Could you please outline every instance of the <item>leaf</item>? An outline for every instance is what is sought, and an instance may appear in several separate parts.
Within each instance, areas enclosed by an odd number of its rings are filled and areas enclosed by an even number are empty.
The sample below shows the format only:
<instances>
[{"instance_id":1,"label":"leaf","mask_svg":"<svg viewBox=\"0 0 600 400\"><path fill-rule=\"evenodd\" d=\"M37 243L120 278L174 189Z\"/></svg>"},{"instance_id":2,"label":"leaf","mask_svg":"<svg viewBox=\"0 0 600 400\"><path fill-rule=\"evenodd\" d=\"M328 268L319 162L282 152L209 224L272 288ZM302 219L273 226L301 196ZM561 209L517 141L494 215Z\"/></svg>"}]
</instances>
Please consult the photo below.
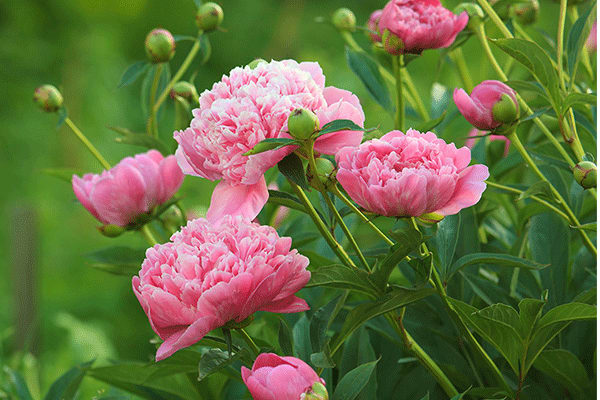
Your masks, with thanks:
<instances>
[{"instance_id":1,"label":"leaf","mask_svg":"<svg viewBox=\"0 0 600 400\"><path fill-rule=\"evenodd\" d=\"M269 198L267 202L273 204L286 207L300 211L306 213L306 210L304 206L297 197L294 196L285 192L278 191L274 190L269 190Z\"/></svg>"},{"instance_id":2,"label":"leaf","mask_svg":"<svg viewBox=\"0 0 600 400\"><path fill-rule=\"evenodd\" d=\"M574 226L571 225L570 227L574 229L586 230L587 231L596 232L597 230L597 223L595 222L591 223L587 223L582 225Z\"/></svg>"},{"instance_id":3,"label":"leaf","mask_svg":"<svg viewBox=\"0 0 600 400\"><path fill-rule=\"evenodd\" d=\"M334 132L347 130L354 131L365 131L365 129L356 124L352 121L347 119L337 119L339 120L334 120L324 125L319 131L317 137L330 133Z\"/></svg>"},{"instance_id":4,"label":"leaf","mask_svg":"<svg viewBox=\"0 0 600 400\"><path fill-rule=\"evenodd\" d=\"M108 272L119 275L133 276L137 274L145 257L145 249L133 249L128 247L118 246L106 248L84 255L92 267Z\"/></svg>"},{"instance_id":5,"label":"leaf","mask_svg":"<svg viewBox=\"0 0 600 400\"><path fill-rule=\"evenodd\" d=\"M433 263L433 254L431 253L425 257L412 258L408 263L411 267L416 273L416 278L414 283L415 287L419 287L429 282L431 275L432 269L434 268Z\"/></svg>"},{"instance_id":6,"label":"leaf","mask_svg":"<svg viewBox=\"0 0 600 400\"><path fill-rule=\"evenodd\" d=\"M263 140L258 143L250 150L242 154L245 156L253 155L272 150L274 150L290 145L296 145L300 144L296 140L287 138L268 138Z\"/></svg>"},{"instance_id":7,"label":"leaf","mask_svg":"<svg viewBox=\"0 0 600 400\"><path fill-rule=\"evenodd\" d=\"M523 118L519 119L519 123L523 123L536 118L540 117L545 114L549 113L552 109L552 107L548 106L535 111L530 115Z\"/></svg>"},{"instance_id":8,"label":"leaf","mask_svg":"<svg viewBox=\"0 0 600 400\"><path fill-rule=\"evenodd\" d=\"M537 195L543 195L547 198L552 199L554 198L548 182L546 181L538 181L530 186L530 187L518 196L514 201L519 201Z\"/></svg>"},{"instance_id":9,"label":"leaf","mask_svg":"<svg viewBox=\"0 0 600 400\"><path fill-rule=\"evenodd\" d=\"M310 355L312 354L312 348L310 340L310 335L309 331L310 323L306 315L302 315L296 323L293 328L293 338L297 354L300 359L306 360L310 359Z\"/></svg>"},{"instance_id":10,"label":"leaf","mask_svg":"<svg viewBox=\"0 0 600 400\"><path fill-rule=\"evenodd\" d=\"M379 360L375 360L361 365L350 371L342 377L335 389L332 399L335 400L353 400L357 398L360 393L367 384Z\"/></svg>"},{"instance_id":11,"label":"leaf","mask_svg":"<svg viewBox=\"0 0 600 400\"><path fill-rule=\"evenodd\" d=\"M122 136L115 138L116 143L128 144L143 147L149 149L155 149L161 152L164 157L170 154L169 150L163 142L156 138L152 136L148 135L144 133L135 133L125 128L119 127L107 127L110 129L120 134Z\"/></svg>"},{"instance_id":12,"label":"leaf","mask_svg":"<svg viewBox=\"0 0 600 400\"><path fill-rule=\"evenodd\" d=\"M534 81L512 80L504 82L509 86L518 92L534 92L537 96L542 98L549 102L551 102L546 92L542 86L538 83Z\"/></svg>"},{"instance_id":13,"label":"leaf","mask_svg":"<svg viewBox=\"0 0 600 400\"><path fill-rule=\"evenodd\" d=\"M447 279L449 269L452 264L458 241L461 221L461 217L458 213L457 215L446 216L442 221L437 224L438 225L437 234L435 238L437 253L440 261L440 265L442 276Z\"/></svg>"},{"instance_id":14,"label":"leaf","mask_svg":"<svg viewBox=\"0 0 600 400\"><path fill-rule=\"evenodd\" d=\"M198 52L199 61L198 61L200 65L205 65L208 60L210 59L212 52L212 48L211 44L207 35L203 34L202 33L198 39L200 42L200 48Z\"/></svg>"},{"instance_id":15,"label":"leaf","mask_svg":"<svg viewBox=\"0 0 600 400\"><path fill-rule=\"evenodd\" d=\"M81 382L94 361L89 361L72 368L54 382L49 389L43 400L69 400L74 398Z\"/></svg>"},{"instance_id":16,"label":"leaf","mask_svg":"<svg viewBox=\"0 0 600 400\"><path fill-rule=\"evenodd\" d=\"M376 102L382 106L386 111L393 111L394 107L389 94L388 88L379 70L376 62L366 54L362 52L355 51L346 46L346 60L351 70L357 75Z\"/></svg>"},{"instance_id":17,"label":"leaf","mask_svg":"<svg viewBox=\"0 0 600 400\"><path fill-rule=\"evenodd\" d=\"M279 170L284 176L297 185L304 189L308 189L309 188L304 169L301 159L295 154L291 153L283 159L277 164Z\"/></svg>"},{"instance_id":18,"label":"leaf","mask_svg":"<svg viewBox=\"0 0 600 400\"><path fill-rule=\"evenodd\" d=\"M323 350L327 341L326 338L326 333L337 314L335 311L338 309L338 304L345 301L346 296L340 295L330 301L325 305L317 310L311 317L309 330L312 347L313 352L319 352Z\"/></svg>"},{"instance_id":19,"label":"leaf","mask_svg":"<svg viewBox=\"0 0 600 400\"><path fill-rule=\"evenodd\" d=\"M186 99L180 96L176 95L174 97L175 113L174 124L173 128L175 131L180 130L186 129L189 125L192 118L192 114L190 104Z\"/></svg>"},{"instance_id":20,"label":"leaf","mask_svg":"<svg viewBox=\"0 0 600 400\"><path fill-rule=\"evenodd\" d=\"M582 394L585 389L589 387L590 383L586 369L578 358L572 353L567 350L561 349L545 350L539 355L534 364L534 367L550 377L553 380L558 382L563 386L568 389L571 394Z\"/></svg>"},{"instance_id":21,"label":"leaf","mask_svg":"<svg viewBox=\"0 0 600 400\"><path fill-rule=\"evenodd\" d=\"M593 19L593 11L595 7L594 3L576 20L569 32L566 45L567 61L568 70L570 75L574 76L586 41L589 35L591 24L587 21L592 17Z\"/></svg>"},{"instance_id":22,"label":"leaf","mask_svg":"<svg viewBox=\"0 0 600 400\"><path fill-rule=\"evenodd\" d=\"M280 317L279 319L280 325L279 323L278 339L280 347L284 355L289 356L293 356L294 354L293 350L294 348L293 333L291 329L287 323L284 319Z\"/></svg>"},{"instance_id":23,"label":"leaf","mask_svg":"<svg viewBox=\"0 0 600 400\"><path fill-rule=\"evenodd\" d=\"M563 114L567 112L567 110L577 104L582 104L595 106L597 102L597 95L590 93L580 93L574 92L567 95L564 99L562 105L562 112Z\"/></svg>"},{"instance_id":24,"label":"leaf","mask_svg":"<svg viewBox=\"0 0 600 400\"><path fill-rule=\"evenodd\" d=\"M320 352L311 354L310 359L311 363L316 367L321 368L334 368L336 365L331 355L327 345L327 350Z\"/></svg>"},{"instance_id":25,"label":"leaf","mask_svg":"<svg viewBox=\"0 0 600 400\"><path fill-rule=\"evenodd\" d=\"M117 87L120 88L127 86L133 83L145 72L150 68L150 63L144 60L145 61L140 61L136 62L128 67L124 72Z\"/></svg>"},{"instance_id":26,"label":"leaf","mask_svg":"<svg viewBox=\"0 0 600 400\"><path fill-rule=\"evenodd\" d=\"M415 129L421 132L427 132L432 130L442 123L446 117L447 113L447 110L444 110L440 116L436 118L424 122L416 126Z\"/></svg>"},{"instance_id":27,"label":"leaf","mask_svg":"<svg viewBox=\"0 0 600 400\"><path fill-rule=\"evenodd\" d=\"M210 349L204 354L202 356L198 365L198 381L200 381L212 374L217 372L226 367L241 357L246 350L244 349L230 356L228 352L220 349Z\"/></svg>"},{"instance_id":28,"label":"leaf","mask_svg":"<svg viewBox=\"0 0 600 400\"><path fill-rule=\"evenodd\" d=\"M22 400L32 400L32 397L28 387L23 377L20 373L9 368L8 366L4 366L4 374L8 375L8 379L14 390L17 396L17 399Z\"/></svg>"},{"instance_id":29,"label":"leaf","mask_svg":"<svg viewBox=\"0 0 600 400\"><path fill-rule=\"evenodd\" d=\"M532 333L534 328L542 313L543 308L546 304L546 300L530 299L524 299L519 302L519 314L521 330L521 337L525 338L529 338Z\"/></svg>"},{"instance_id":30,"label":"leaf","mask_svg":"<svg viewBox=\"0 0 600 400\"><path fill-rule=\"evenodd\" d=\"M47 168L40 171L47 175L55 177L69 183L73 182L72 181L72 176L75 175L81 176L85 173L83 170L68 168Z\"/></svg>"},{"instance_id":31,"label":"leaf","mask_svg":"<svg viewBox=\"0 0 600 400\"><path fill-rule=\"evenodd\" d=\"M361 269L352 268L342 264L332 264L334 265L320 266L311 270L311 278L306 287L314 287L321 286L359 291L375 297L378 293L378 289L367 272Z\"/></svg>"},{"instance_id":32,"label":"leaf","mask_svg":"<svg viewBox=\"0 0 600 400\"><path fill-rule=\"evenodd\" d=\"M175 41L175 42L184 41L196 41L197 39L196 37L188 35L182 35L174 34L173 37Z\"/></svg>"},{"instance_id":33,"label":"leaf","mask_svg":"<svg viewBox=\"0 0 600 400\"><path fill-rule=\"evenodd\" d=\"M448 275L449 280L455 273L464 268L471 265L482 264L489 264L501 266L506 266L516 268L522 268L532 270L540 270L549 266L532 261L507 254L497 253L476 253L474 254L469 254L458 259L452 266Z\"/></svg>"}]
</instances>

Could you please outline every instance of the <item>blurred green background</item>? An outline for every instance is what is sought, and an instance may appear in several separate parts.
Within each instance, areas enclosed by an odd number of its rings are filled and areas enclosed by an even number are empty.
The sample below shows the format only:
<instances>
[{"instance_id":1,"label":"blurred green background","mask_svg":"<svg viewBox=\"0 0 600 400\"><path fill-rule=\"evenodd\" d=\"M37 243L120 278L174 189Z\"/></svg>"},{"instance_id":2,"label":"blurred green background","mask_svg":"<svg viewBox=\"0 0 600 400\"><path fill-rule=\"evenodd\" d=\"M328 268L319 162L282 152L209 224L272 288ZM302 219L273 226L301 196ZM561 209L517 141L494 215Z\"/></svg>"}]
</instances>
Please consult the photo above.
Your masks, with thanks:
<instances>
[{"instance_id":1,"label":"blurred green background","mask_svg":"<svg viewBox=\"0 0 600 400\"><path fill-rule=\"evenodd\" d=\"M0 282L0 325L1 361L30 372L27 379L35 383L38 367L40 372L37 387L44 393L51 382L73 365L94 358L101 360L114 359L148 360L153 355L152 331L132 292L130 280L100 272L87 266L83 255L116 242L100 235L95 228L98 224L75 199L70 184L41 172L46 168L69 167L83 171L99 172L100 166L78 142L65 125L57 129L57 115L41 113L32 102L33 89L40 84L52 83L61 89L70 116L112 164L145 149L114 143L115 135L107 126L121 126L143 132L145 122L140 101L141 80L128 87L117 89L120 76L129 64L145 58L143 43L146 33L156 27L164 27L174 34L196 35L193 0L150 1L146 0L5 0L0 3L0 91L2 98L0 109L0 166L4 171L0 201L0 245L2 278ZM355 92L363 104L367 117L366 126L381 126L382 132L391 129L391 117L372 100L360 82L345 65L343 40L331 25L314 21L319 15L328 18L337 7L349 7L356 13L359 25L366 21L371 11L384 5L386 1L342 0L222 0L225 32L211 33L212 56L206 65L193 64L189 72L198 71L195 83L200 93L233 67L246 64L254 58L312 60L320 63L327 77L327 83ZM432 84L439 81L451 89L460 85L454 66L438 51L429 51L408 67L425 100L429 103ZM187 176L183 191L185 208L206 207L214 184ZM474 83L494 76L472 39L464 49ZM540 27L554 35L557 5L543 0ZM29 290L24 302L31 306L36 323L32 331L19 328L19 304ZM191 42L179 42L170 68L175 71L191 46ZM465 121L456 118L450 139L462 141L469 129ZM87 379L83 387L83 398L90 398L102 385ZM141 238L129 232L119 242L143 247ZM17 345L21 342L35 357L18 358ZM163 121L160 135L167 141L172 131ZM354 35L363 46L369 46L365 35L359 32ZM33 280L23 265L33 265ZM449 9L459 1L442 1ZM490 36L498 35L490 26Z\"/></svg>"}]
</instances>

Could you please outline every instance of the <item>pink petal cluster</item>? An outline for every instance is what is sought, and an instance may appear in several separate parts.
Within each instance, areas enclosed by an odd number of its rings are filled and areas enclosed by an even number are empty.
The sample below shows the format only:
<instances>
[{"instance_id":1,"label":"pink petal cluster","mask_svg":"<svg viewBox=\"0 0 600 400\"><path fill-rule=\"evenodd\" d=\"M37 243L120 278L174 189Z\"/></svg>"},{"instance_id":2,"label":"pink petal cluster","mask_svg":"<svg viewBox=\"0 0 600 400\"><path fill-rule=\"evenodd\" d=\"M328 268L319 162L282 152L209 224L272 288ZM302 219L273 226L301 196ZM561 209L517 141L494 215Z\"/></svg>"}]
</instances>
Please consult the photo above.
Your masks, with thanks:
<instances>
[{"instance_id":1,"label":"pink petal cluster","mask_svg":"<svg viewBox=\"0 0 600 400\"><path fill-rule=\"evenodd\" d=\"M476 143L476 138L485 134L486 133L475 128L470 131L468 135L469 139L466 140L465 144L470 150L474 147ZM488 135L487 137L491 143L491 141L501 141L505 142L505 146L503 156L507 156L509 152L511 143L509 139L505 136L501 135Z\"/></svg>"},{"instance_id":2,"label":"pink petal cluster","mask_svg":"<svg viewBox=\"0 0 600 400\"><path fill-rule=\"evenodd\" d=\"M181 185L184 176L174 156L163 157L157 150L151 150L146 153L123 159L114 167L99 174L86 174L81 178L73 174L72 187L77 198L90 213L102 223L126 226L135 222L136 218L151 211L155 207L166 202L174 195Z\"/></svg>"},{"instance_id":3,"label":"pink petal cluster","mask_svg":"<svg viewBox=\"0 0 600 400\"><path fill-rule=\"evenodd\" d=\"M495 121L493 114L493 106L500 101L503 95L506 94L514 101L518 111L518 104L515 91L504 83L494 80L486 80L475 86L470 96L466 93L464 89L455 89L453 97L457 107L466 120L475 127L481 130L491 130L501 125L501 122Z\"/></svg>"},{"instance_id":4,"label":"pink petal cluster","mask_svg":"<svg viewBox=\"0 0 600 400\"><path fill-rule=\"evenodd\" d=\"M279 237L274 228L245 221L240 217L227 216L216 223L211 223L204 219L193 220L172 236L170 242L149 248L138 276L133 277L133 289L154 330L164 341L156 353L156 360L164 359L180 349L192 345L201 339L210 331L224 325L230 321L241 322L259 310L282 313L298 312L310 309L305 301L294 295L310 280L310 273L305 269L310 261L295 250L291 250L291 237Z\"/></svg>"},{"instance_id":5,"label":"pink petal cluster","mask_svg":"<svg viewBox=\"0 0 600 400\"><path fill-rule=\"evenodd\" d=\"M241 372L243 380L250 392L254 400L299 400L303 394L308 392L314 383L318 382L325 384L324 380L320 378L312 368L300 359L293 357L281 357L272 353L262 353L256 359L252 367L252 371L242 366Z\"/></svg>"},{"instance_id":6,"label":"pink petal cluster","mask_svg":"<svg viewBox=\"0 0 600 400\"><path fill-rule=\"evenodd\" d=\"M452 215L477 203L486 187L484 180L489 176L488 167L479 164L468 167L471 160L470 151L467 147L457 149L454 144L448 144L431 132L423 133L411 129L405 134L399 131L391 131L381 138L368 141L356 148L346 147L339 151L336 156L338 166L337 179L353 200L367 210L384 216L405 217L414 217L429 213L437 213L443 215Z\"/></svg>"},{"instance_id":7,"label":"pink petal cluster","mask_svg":"<svg viewBox=\"0 0 600 400\"><path fill-rule=\"evenodd\" d=\"M372 41L376 43L381 42L382 39L380 34L379 25L379 21L381 17L383 10L379 9L372 12L367 23L367 28L370 30L369 35Z\"/></svg>"},{"instance_id":8,"label":"pink petal cluster","mask_svg":"<svg viewBox=\"0 0 600 400\"><path fill-rule=\"evenodd\" d=\"M594 21L585 45L589 52L595 52L597 48L597 23L598 22Z\"/></svg>"},{"instance_id":9,"label":"pink petal cluster","mask_svg":"<svg viewBox=\"0 0 600 400\"><path fill-rule=\"evenodd\" d=\"M200 107L192 112L194 117L189 128L173 133L179 146L175 155L184 173L221 181L213 193L207 218L213 221L228 215L241 215L250 221L259 213L269 197L263 174L292 151L289 147L248 156L242 155L266 138L290 137L286 132L288 115L296 108L303 108L316 112L322 125L334 119L349 119L362 126L364 122L364 115L357 97L350 92L332 87L325 87L325 79L319 64L307 62L299 63L292 60L259 63L254 69L248 67L236 68L200 96ZM362 132L343 131L321 136L315 145L316 152L332 154L343 146L358 145L362 139Z\"/></svg>"},{"instance_id":10,"label":"pink petal cluster","mask_svg":"<svg viewBox=\"0 0 600 400\"><path fill-rule=\"evenodd\" d=\"M464 29L468 22L468 13L464 12L457 16L442 6L439 0L390 0L383 10L379 22L379 30L382 34L386 30L401 40L402 46L388 46L384 43L386 50L393 54L400 54L409 53L420 54L423 50L449 47L453 43L458 33Z\"/></svg>"}]
</instances>

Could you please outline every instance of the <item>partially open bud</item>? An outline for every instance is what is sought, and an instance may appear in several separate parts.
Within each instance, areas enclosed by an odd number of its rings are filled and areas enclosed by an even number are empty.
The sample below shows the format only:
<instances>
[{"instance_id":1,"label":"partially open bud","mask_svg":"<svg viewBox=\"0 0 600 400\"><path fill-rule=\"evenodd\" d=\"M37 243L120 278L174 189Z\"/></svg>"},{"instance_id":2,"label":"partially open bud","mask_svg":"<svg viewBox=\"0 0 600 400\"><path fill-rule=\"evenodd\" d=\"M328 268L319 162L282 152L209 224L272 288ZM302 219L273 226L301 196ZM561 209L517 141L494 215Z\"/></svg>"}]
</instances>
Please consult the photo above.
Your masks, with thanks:
<instances>
[{"instance_id":1,"label":"partially open bud","mask_svg":"<svg viewBox=\"0 0 600 400\"><path fill-rule=\"evenodd\" d=\"M463 12L467 12L469 19L467 26L468 29L473 30L481 23L485 15L483 11L479 5L472 3L462 3L454 8L453 12L456 14L460 14Z\"/></svg>"},{"instance_id":2,"label":"partially open bud","mask_svg":"<svg viewBox=\"0 0 600 400\"><path fill-rule=\"evenodd\" d=\"M346 8L338 8L334 13L332 17L332 23L338 30L343 31L354 31L356 27L356 17L354 13L350 9Z\"/></svg>"},{"instance_id":3,"label":"partially open bud","mask_svg":"<svg viewBox=\"0 0 600 400\"><path fill-rule=\"evenodd\" d=\"M589 161L580 161L573 169L573 175L576 181L585 189L595 188L597 179L597 167L593 162Z\"/></svg>"},{"instance_id":4,"label":"partially open bud","mask_svg":"<svg viewBox=\"0 0 600 400\"><path fill-rule=\"evenodd\" d=\"M538 0L528 0L523 3L516 4L513 9L514 14L518 22L523 25L530 25L536 22L539 14L539 4Z\"/></svg>"},{"instance_id":5,"label":"partially open bud","mask_svg":"<svg viewBox=\"0 0 600 400\"><path fill-rule=\"evenodd\" d=\"M199 96L196 89L194 85L188 82L184 81L179 81L173 85L173 87L170 93L171 97L179 96L189 101L198 102Z\"/></svg>"},{"instance_id":6,"label":"partially open bud","mask_svg":"<svg viewBox=\"0 0 600 400\"><path fill-rule=\"evenodd\" d=\"M329 396L326 387L320 382L315 382L308 392L301 395L300 400L328 400Z\"/></svg>"},{"instance_id":7,"label":"partially open bud","mask_svg":"<svg viewBox=\"0 0 600 400\"><path fill-rule=\"evenodd\" d=\"M124 233L126 230L126 228L119 226L111 224L106 224L108 225L104 225L97 228L100 233L105 236L108 237L112 238L117 237Z\"/></svg>"},{"instance_id":8,"label":"partially open bud","mask_svg":"<svg viewBox=\"0 0 600 400\"><path fill-rule=\"evenodd\" d=\"M33 98L40 108L47 112L55 112L59 110L62 106L63 102L63 98L61 94L57 88L52 85L47 84L39 87L35 89Z\"/></svg>"},{"instance_id":9,"label":"partially open bud","mask_svg":"<svg viewBox=\"0 0 600 400\"><path fill-rule=\"evenodd\" d=\"M397 36L393 34L387 29L382 33L382 43L383 47L387 53L394 55L398 55L403 54L404 44L402 40Z\"/></svg>"},{"instance_id":10,"label":"partially open bud","mask_svg":"<svg viewBox=\"0 0 600 400\"><path fill-rule=\"evenodd\" d=\"M174 38L170 32L164 29L153 29L147 36L145 42L145 49L148 57L152 63L162 63L167 62L172 59L175 53L175 42Z\"/></svg>"},{"instance_id":11,"label":"partially open bud","mask_svg":"<svg viewBox=\"0 0 600 400\"><path fill-rule=\"evenodd\" d=\"M510 125L517 120L519 112L519 108L514 90L502 82L492 80L482 82L475 87L470 96L462 89L455 89L453 97L456 105L463 116L475 127L481 130L488 131L495 130L503 125Z\"/></svg>"},{"instance_id":12,"label":"partially open bud","mask_svg":"<svg viewBox=\"0 0 600 400\"><path fill-rule=\"evenodd\" d=\"M255 59L248 64L248 67L252 68L250 69L255 69L259 64L263 63L267 63L267 61L263 59L259 58L258 58L256 59Z\"/></svg>"},{"instance_id":13,"label":"partially open bud","mask_svg":"<svg viewBox=\"0 0 600 400\"><path fill-rule=\"evenodd\" d=\"M435 224L443 220L444 216L444 215L437 213L433 212L435 213L427 213L422 215L416 218L420 221L427 224Z\"/></svg>"},{"instance_id":14,"label":"partially open bud","mask_svg":"<svg viewBox=\"0 0 600 400\"><path fill-rule=\"evenodd\" d=\"M206 32L212 31L218 28L221 24L224 18L224 14L222 8L217 4L213 2L207 2L199 7L196 16L196 23L199 29Z\"/></svg>"},{"instance_id":15,"label":"partially open bud","mask_svg":"<svg viewBox=\"0 0 600 400\"><path fill-rule=\"evenodd\" d=\"M309 173L309 183L313 188L317 189L320 187L316 184L315 180L319 180L323 187L328 188L333 181L335 177L334 175L335 167L332 162L325 158L318 158L315 160L316 168L316 172L311 170Z\"/></svg>"},{"instance_id":16,"label":"partially open bud","mask_svg":"<svg viewBox=\"0 0 600 400\"><path fill-rule=\"evenodd\" d=\"M493 105L492 110L493 119L496 121L507 124L514 122L518 117L518 105L514 99L507 94L502 94L501 99Z\"/></svg>"},{"instance_id":17,"label":"partially open bud","mask_svg":"<svg viewBox=\"0 0 600 400\"><path fill-rule=\"evenodd\" d=\"M296 139L303 140L308 139L313 133L319 129L320 123L317 116L312 111L304 109L294 109L287 119L289 134Z\"/></svg>"},{"instance_id":18,"label":"partially open bud","mask_svg":"<svg viewBox=\"0 0 600 400\"><path fill-rule=\"evenodd\" d=\"M374 11L370 16L367 22L367 27L369 30L368 34L371 40L375 43L381 42L382 39L379 30L378 24L381 17L382 11L381 9Z\"/></svg>"}]
</instances>

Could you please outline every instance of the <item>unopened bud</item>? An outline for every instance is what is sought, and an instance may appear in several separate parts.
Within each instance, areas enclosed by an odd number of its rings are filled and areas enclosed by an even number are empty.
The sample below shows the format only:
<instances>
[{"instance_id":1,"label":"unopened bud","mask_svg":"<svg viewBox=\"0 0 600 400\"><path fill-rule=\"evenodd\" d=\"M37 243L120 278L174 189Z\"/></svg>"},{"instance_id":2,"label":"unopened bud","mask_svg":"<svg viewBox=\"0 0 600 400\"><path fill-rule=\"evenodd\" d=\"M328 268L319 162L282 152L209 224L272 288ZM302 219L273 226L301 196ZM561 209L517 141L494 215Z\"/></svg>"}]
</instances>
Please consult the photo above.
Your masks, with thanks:
<instances>
[{"instance_id":1,"label":"unopened bud","mask_svg":"<svg viewBox=\"0 0 600 400\"><path fill-rule=\"evenodd\" d=\"M335 167L332 162L325 158L317 158L315 161L316 167L316 171L310 171L309 181L312 187L319 190L319 187L315 180L320 181L321 185L328 188L332 181L333 183Z\"/></svg>"},{"instance_id":2,"label":"unopened bud","mask_svg":"<svg viewBox=\"0 0 600 400\"><path fill-rule=\"evenodd\" d=\"M435 213L427 213L422 215L416 218L420 221L427 224L435 224L443 220L444 216L444 215L437 213L433 212Z\"/></svg>"},{"instance_id":3,"label":"unopened bud","mask_svg":"<svg viewBox=\"0 0 600 400\"><path fill-rule=\"evenodd\" d=\"M180 227L186 223L186 220L180 208L175 205L171 205L160 217L166 228L173 232L178 231Z\"/></svg>"},{"instance_id":4,"label":"unopened bud","mask_svg":"<svg viewBox=\"0 0 600 400\"><path fill-rule=\"evenodd\" d=\"M468 29L474 30L482 21L485 15L483 11L479 5L472 3L462 3L454 8L453 12L456 14L460 14L466 11L469 16L469 21L467 25Z\"/></svg>"},{"instance_id":5,"label":"unopened bud","mask_svg":"<svg viewBox=\"0 0 600 400\"><path fill-rule=\"evenodd\" d=\"M100 233L105 236L108 237L112 238L117 237L124 233L127 230L123 227L111 224L107 224L109 225L104 225L97 228Z\"/></svg>"},{"instance_id":6,"label":"unopened bud","mask_svg":"<svg viewBox=\"0 0 600 400\"><path fill-rule=\"evenodd\" d=\"M250 69L255 69L259 64L263 63L267 63L267 61L263 59L259 58L258 58L256 59L255 59L248 64L248 67L252 68Z\"/></svg>"},{"instance_id":7,"label":"unopened bud","mask_svg":"<svg viewBox=\"0 0 600 400\"><path fill-rule=\"evenodd\" d=\"M593 162L589 161L580 161L573 169L573 175L576 181L585 189L595 188L597 179L597 167Z\"/></svg>"},{"instance_id":8,"label":"unopened bud","mask_svg":"<svg viewBox=\"0 0 600 400\"><path fill-rule=\"evenodd\" d=\"M147 36L145 42L145 49L148 57L152 63L162 63L167 62L172 59L175 53L175 42L174 38L170 32L164 29L153 29Z\"/></svg>"},{"instance_id":9,"label":"unopened bud","mask_svg":"<svg viewBox=\"0 0 600 400\"><path fill-rule=\"evenodd\" d=\"M218 28L221 24L224 18L224 14L222 8L217 4L213 2L207 2L199 7L196 16L196 23L199 29L206 32L212 31Z\"/></svg>"},{"instance_id":10,"label":"unopened bud","mask_svg":"<svg viewBox=\"0 0 600 400\"><path fill-rule=\"evenodd\" d=\"M187 100L191 101L198 102L199 96L196 89L194 85L188 82L184 81L179 81L173 85L171 92L171 97L179 96Z\"/></svg>"},{"instance_id":11,"label":"unopened bud","mask_svg":"<svg viewBox=\"0 0 600 400\"><path fill-rule=\"evenodd\" d=\"M356 17L354 13L350 9L346 8L338 8L334 13L332 17L332 23L338 30L343 31L354 31L356 27Z\"/></svg>"},{"instance_id":12,"label":"unopened bud","mask_svg":"<svg viewBox=\"0 0 600 400\"><path fill-rule=\"evenodd\" d=\"M312 386L307 393L302 394L301 400L328 400L329 396L327 390L324 385L320 382L315 382Z\"/></svg>"},{"instance_id":13,"label":"unopened bud","mask_svg":"<svg viewBox=\"0 0 600 400\"><path fill-rule=\"evenodd\" d=\"M319 129L320 125L318 118L312 111L304 109L295 109L289 116L287 121L289 134L296 139L303 140L307 139L312 136L313 133Z\"/></svg>"},{"instance_id":14,"label":"unopened bud","mask_svg":"<svg viewBox=\"0 0 600 400\"><path fill-rule=\"evenodd\" d=\"M400 38L387 29L386 28L382 35L382 43L383 47L387 53L394 55L398 55L403 54L404 48L405 48L404 43Z\"/></svg>"},{"instance_id":15,"label":"unopened bud","mask_svg":"<svg viewBox=\"0 0 600 400\"><path fill-rule=\"evenodd\" d=\"M504 124L510 124L516 121L518 117L518 105L512 97L507 94L503 94L500 100L493 105L492 109L492 113L494 121L500 122Z\"/></svg>"},{"instance_id":16,"label":"unopened bud","mask_svg":"<svg viewBox=\"0 0 600 400\"><path fill-rule=\"evenodd\" d=\"M40 108L47 112L55 112L59 110L62 106L63 102L63 98L61 94L57 88L52 85L47 84L39 87L35 89L34 96L33 98Z\"/></svg>"},{"instance_id":17,"label":"unopened bud","mask_svg":"<svg viewBox=\"0 0 600 400\"><path fill-rule=\"evenodd\" d=\"M530 25L536 22L539 14L539 4L538 0L528 0L524 3L516 4L513 9L514 14L518 22L523 25Z\"/></svg>"}]
</instances>

